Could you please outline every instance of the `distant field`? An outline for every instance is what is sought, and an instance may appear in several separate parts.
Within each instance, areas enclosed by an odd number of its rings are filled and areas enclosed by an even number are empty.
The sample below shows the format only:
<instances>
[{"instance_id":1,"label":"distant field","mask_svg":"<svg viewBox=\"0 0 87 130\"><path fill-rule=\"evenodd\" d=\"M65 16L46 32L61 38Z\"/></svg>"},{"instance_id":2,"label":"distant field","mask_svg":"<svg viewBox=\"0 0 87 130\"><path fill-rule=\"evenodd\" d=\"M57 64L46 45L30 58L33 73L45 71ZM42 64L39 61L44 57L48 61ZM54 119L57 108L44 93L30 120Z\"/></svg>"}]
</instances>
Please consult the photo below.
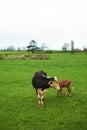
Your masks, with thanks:
<instances>
[{"instance_id":1,"label":"distant field","mask_svg":"<svg viewBox=\"0 0 87 130\"><path fill-rule=\"evenodd\" d=\"M53 54L48 54L51 60L0 60L0 130L87 130L87 54L85 53L78 53L74 54L66 53L51 53ZM35 91L33 87L32 86L31 81L34 74L34 72L38 71L39 70L43 70L47 72L48 76L57 76L59 80L66 79L71 79L73 83L72 96L70 97L66 97L65 94L65 88L63 91L63 96L61 97L56 97L56 90L52 88L48 89L45 96L45 103L43 107L38 107L37 104L37 99ZM20 54L15 54L18 55Z\"/></svg>"}]
</instances>

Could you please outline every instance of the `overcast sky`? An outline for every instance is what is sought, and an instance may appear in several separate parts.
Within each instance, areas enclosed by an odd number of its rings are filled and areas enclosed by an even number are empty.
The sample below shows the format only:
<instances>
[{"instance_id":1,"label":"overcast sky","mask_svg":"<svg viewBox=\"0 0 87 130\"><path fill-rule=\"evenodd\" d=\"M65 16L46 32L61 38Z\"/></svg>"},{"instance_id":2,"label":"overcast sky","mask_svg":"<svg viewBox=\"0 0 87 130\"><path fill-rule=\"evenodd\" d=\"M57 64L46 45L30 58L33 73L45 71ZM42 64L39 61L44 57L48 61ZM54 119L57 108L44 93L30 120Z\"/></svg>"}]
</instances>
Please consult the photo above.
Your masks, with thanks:
<instances>
[{"instance_id":1,"label":"overcast sky","mask_svg":"<svg viewBox=\"0 0 87 130\"><path fill-rule=\"evenodd\" d=\"M25 47L30 44L28 43L32 40L35 40L38 44L38 46L41 46L44 42L49 48L50 49L61 49L65 42L66 43L70 43L72 39L73 40L75 44L75 48L79 48L83 49L83 47L87 47L87 0L0 0L0 48L5 48L11 45L13 45L16 47Z\"/></svg>"}]
</instances>

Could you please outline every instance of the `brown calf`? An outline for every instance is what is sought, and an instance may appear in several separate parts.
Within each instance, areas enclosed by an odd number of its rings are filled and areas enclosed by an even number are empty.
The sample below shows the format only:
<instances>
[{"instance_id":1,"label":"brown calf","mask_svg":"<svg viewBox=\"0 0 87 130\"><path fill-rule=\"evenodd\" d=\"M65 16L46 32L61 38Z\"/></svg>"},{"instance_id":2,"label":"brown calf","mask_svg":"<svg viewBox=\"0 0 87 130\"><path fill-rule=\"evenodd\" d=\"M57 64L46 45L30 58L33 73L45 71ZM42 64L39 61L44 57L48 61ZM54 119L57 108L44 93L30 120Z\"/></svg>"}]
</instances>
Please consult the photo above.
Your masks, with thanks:
<instances>
[{"instance_id":1,"label":"brown calf","mask_svg":"<svg viewBox=\"0 0 87 130\"><path fill-rule=\"evenodd\" d=\"M71 96L71 86L70 88L71 81L69 80L64 80L60 81L56 80L51 82L50 81L50 86L53 87L55 87L59 85L60 86L60 90L59 88L57 95L60 94L58 95L62 95L62 90L65 86L67 89L66 95L69 96L67 95Z\"/></svg>"},{"instance_id":2,"label":"brown calf","mask_svg":"<svg viewBox=\"0 0 87 130\"><path fill-rule=\"evenodd\" d=\"M71 96L71 86L70 88L71 81L69 80L63 80L59 82L60 90L57 92L61 94L59 95L62 95L62 90L65 86L67 89L66 95L69 96L67 95Z\"/></svg>"}]
</instances>

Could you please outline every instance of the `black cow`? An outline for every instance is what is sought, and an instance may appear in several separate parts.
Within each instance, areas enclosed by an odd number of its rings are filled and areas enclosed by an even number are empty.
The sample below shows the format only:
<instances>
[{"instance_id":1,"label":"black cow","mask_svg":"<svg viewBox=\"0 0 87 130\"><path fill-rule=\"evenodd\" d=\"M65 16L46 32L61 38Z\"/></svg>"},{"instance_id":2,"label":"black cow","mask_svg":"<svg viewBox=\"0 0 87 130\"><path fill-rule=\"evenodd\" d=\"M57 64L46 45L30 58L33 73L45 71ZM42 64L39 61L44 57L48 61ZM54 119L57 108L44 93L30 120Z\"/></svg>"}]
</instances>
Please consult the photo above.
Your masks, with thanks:
<instances>
[{"instance_id":1,"label":"black cow","mask_svg":"<svg viewBox=\"0 0 87 130\"><path fill-rule=\"evenodd\" d=\"M35 73L33 79L32 80L32 84L35 89L36 89L36 93L38 97L38 106L42 106L44 102L44 95L48 88L50 88L50 82L55 80L55 77L49 78L48 76L47 78L47 73L43 71L39 71Z\"/></svg>"}]
</instances>

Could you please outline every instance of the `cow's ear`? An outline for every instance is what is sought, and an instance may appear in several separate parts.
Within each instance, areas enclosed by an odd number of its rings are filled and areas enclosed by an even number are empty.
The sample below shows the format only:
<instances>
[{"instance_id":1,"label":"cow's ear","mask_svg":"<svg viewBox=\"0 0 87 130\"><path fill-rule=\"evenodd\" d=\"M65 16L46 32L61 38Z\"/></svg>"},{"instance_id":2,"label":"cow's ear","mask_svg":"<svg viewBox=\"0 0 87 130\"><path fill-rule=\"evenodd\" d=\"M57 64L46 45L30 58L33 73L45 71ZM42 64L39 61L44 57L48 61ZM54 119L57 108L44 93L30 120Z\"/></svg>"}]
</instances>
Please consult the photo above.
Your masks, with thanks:
<instances>
[{"instance_id":1,"label":"cow's ear","mask_svg":"<svg viewBox=\"0 0 87 130\"><path fill-rule=\"evenodd\" d=\"M43 74L41 74L42 77L47 77Z\"/></svg>"}]
</instances>

